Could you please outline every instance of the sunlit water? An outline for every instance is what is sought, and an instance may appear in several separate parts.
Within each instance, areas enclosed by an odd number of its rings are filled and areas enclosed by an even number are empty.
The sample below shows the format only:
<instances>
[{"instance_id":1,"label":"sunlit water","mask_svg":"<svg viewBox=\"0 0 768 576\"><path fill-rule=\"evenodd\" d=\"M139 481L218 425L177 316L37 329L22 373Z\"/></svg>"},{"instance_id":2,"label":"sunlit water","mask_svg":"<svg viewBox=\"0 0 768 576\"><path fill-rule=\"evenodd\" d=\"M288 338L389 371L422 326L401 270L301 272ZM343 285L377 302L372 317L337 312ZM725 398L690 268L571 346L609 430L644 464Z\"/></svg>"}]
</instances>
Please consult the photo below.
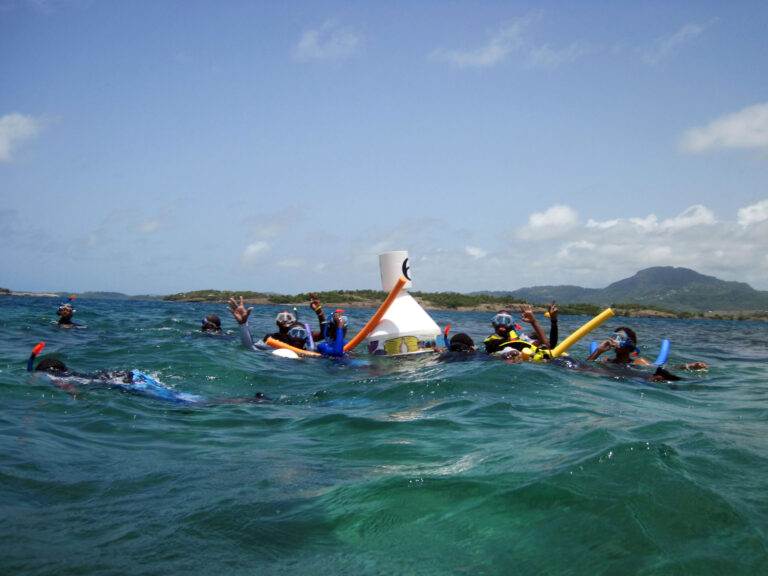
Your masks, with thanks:
<instances>
[{"instance_id":1,"label":"sunlit water","mask_svg":"<svg viewBox=\"0 0 768 576\"><path fill-rule=\"evenodd\" d=\"M673 340L672 364L695 359L711 363L708 375L689 375L675 387L576 372L545 365L509 365L499 361L440 363L430 360L371 360L343 366L324 360L291 361L241 348L235 326L222 305L151 302L77 301L76 319L88 329L63 331L55 327L55 300L5 298L0 306L0 574L695 574L768 574L768 328L764 323L616 319L598 333L625 322L636 328L647 356L654 358L662 336ZM103 388L80 387L75 396L24 370L29 351L40 340L78 372L140 368L177 390L206 396L211 404L183 406ZM436 320L481 339L488 329L488 313L435 312ZM202 315L218 312L232 336L212 339L196 332ZM256 307L252 323L257 337L270 330L276 307ZM224 404L217 400L252 397L258 391L273 399L267 404ZM585 321L586 317L563 317L562 336ZM351 310L352 328L361 326L372 310ZM587 341L571 350L575 357L585 356Z\"/></svg>"}]
</instances>

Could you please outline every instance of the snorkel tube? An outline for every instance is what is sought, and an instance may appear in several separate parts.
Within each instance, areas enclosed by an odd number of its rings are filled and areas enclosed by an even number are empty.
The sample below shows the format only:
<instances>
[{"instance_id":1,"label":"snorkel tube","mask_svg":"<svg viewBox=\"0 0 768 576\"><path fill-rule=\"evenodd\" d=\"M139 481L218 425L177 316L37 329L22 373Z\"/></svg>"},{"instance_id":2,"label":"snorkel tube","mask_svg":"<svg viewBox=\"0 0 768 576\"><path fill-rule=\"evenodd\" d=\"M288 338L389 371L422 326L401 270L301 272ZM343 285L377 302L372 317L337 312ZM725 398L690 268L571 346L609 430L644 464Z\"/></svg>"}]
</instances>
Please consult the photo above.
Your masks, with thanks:
<instances>
[{"instance_id":1,"label":"snorkel tube","mask_svg":"<svg viewBox=\"0 0 768 576\"><path fill-rule=\"evenodd\" d=\"M397 296L408 281L404 276L400 276L387 297L374 314L358 333L348 342L344 346L343 351L347 352L353 349L375 329L381 319L392 304Z\"/></svg>"},{"instance_id":2,"label":"snorkel tube","mask_svg":"<svg viewBox=\"0 0 768 576\"><path fill-rule=\"evenodd\" d=\"M45 342L42 341L35 345L31 352L30 356L27 363L27 371L31 372L34 371L34 360L46 346Z\"/></svg>"},{"instance_id":3,"label":"snorkel tube","mask_svg":"<svg viewBox=\"0 0 768 576\"><path fill-rule=\"evenodd\" d=\"M561 355L582 338L601 325L615 314L611 308L608 308L576 330L563 341L554 348L551 352L551 357L555 358Z\"/></svg>"},{"instance_id":4,"label":"snorkel tube","mask_svg":"<svg viewBox=\"0 0 768 576\"><path fill-rule=\"evenodd\" d=\"M657 366L663 366L667 362L670 351L671 345L670 341L667 339L662 339L661 346L659 354L653 364Z\"/></svg>"},{"instance_id":5,"label":"snorkel tube","mask_svg":"<svg viewBox=\"0 0 768 576\"><path fill-rule=\"evenodd\" d=\"M308 323L304 323L304 327L306 328L307 332L307 340L308 350L315 350L316 348L312 333L311 327Z\"/></svg>"}]
</instances>

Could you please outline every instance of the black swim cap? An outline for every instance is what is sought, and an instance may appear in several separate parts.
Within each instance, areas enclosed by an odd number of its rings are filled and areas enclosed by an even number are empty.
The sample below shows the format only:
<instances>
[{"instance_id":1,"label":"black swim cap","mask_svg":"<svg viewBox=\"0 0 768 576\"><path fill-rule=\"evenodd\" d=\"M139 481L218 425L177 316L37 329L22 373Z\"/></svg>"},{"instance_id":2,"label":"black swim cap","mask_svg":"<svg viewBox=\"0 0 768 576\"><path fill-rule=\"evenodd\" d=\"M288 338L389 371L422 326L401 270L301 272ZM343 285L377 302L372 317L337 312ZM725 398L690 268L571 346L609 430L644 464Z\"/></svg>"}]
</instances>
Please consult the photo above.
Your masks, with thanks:
<instances>
[{"instance_id":1,"label":"black swim cap","mask_svg":"<svg viewBox=\"0 0 768 576\"><path fill-rule=\"evenodd\" d=\"M35 371L41 371L53 373L62 373L67 371L66 365L61 361L57 359L53 358L44 358L39 362L35 368Z\"/></svg>"},{"instance_id":2,"label":"black swim cap","mask_svg":"<svg viewBox=\"0 0 768 576\"><path fill-rule=\"evenodd\" d=\"M474 342L470 336L464 333L458 333L451 337L450 341L449 350L455 352L471 352L474 346Z\"/></svg>"}]
</instances>

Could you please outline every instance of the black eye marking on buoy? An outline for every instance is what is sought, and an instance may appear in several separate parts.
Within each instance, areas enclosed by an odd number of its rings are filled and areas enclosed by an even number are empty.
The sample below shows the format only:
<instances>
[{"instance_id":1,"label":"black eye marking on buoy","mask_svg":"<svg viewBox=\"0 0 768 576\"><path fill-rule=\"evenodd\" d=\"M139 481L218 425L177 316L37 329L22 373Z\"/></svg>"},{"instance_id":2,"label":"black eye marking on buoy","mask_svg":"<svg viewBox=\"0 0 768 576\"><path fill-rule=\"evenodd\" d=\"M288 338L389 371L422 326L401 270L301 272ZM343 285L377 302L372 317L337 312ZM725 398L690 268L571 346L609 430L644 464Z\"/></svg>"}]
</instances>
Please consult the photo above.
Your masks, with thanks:
<instances>
[{"instance_id":1,"label":"black eye marking on buoy","mask_svg":"<svg viewBox=\"0 0 768 576\"><path fill-rule=\"evenodd\" d=\"M403 261L402 266L402 272L404 277L409 281L411 281L411 279L409 275L409 268L408 264L409 258L407 258Z\"/></svg>"}]
</instances>

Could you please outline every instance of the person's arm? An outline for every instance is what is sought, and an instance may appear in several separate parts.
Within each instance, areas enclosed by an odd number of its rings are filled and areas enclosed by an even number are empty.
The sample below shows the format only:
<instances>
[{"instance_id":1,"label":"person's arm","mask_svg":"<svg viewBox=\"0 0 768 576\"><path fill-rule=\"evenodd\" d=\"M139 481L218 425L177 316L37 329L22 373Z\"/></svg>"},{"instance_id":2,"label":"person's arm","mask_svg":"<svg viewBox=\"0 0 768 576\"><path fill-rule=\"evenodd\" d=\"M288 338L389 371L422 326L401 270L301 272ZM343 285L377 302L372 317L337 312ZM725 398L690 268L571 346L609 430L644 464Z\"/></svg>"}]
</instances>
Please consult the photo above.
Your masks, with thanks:
<instances>
[{"instance_id":1,"label":"person's arm","mask_svg":"<svg viewBox=\"0 0 768 576\"><path fill-rule=\"evenodd\" d=\"M241 341L242 345L249 349L253 350L255 348L251 334L248 325L248 320L253 307L247 308L244 305L243 297L241 295L239 303L232 297L228 302L228 307L233 317L238 323L239 325Z\"/></svg>"},{"instance_id":2,"label":"person's arm","mask_svg":"<svg viewBox=\"0 0 768 576\"><path fill-rule=\"evenodd\" d=\"M539 344L545 347L549 347L549 342L533 312L532 307L523 305L520 309L521 313L521 319L525 322L531 324L537 336Z\"/></svg>"},{"instance_id":3,"label":"person's arm","mask_svg":"<svg viewBox=\"0 0 768 576\"><path fill-rule=\"evenodd\" d=\"M597 348L587 359L587 361L593 361L597 359L601 355L615 346L612 340L604 340Z\"/></svg>"},{"instance_id":4,"label":"person's arm","mask_svg":"<svg viewBox=\"0 0 768 576\"><path fill-rule=\"evenodd\" d=\"M344 355L344 331L342 326L338 325L336 329L336 337L333 346L333 355L340 357Z\"/></svg>"},{"instance_id":5,"label":"person's arm","mask_svg":"<svg viewBox=\"0 0 768 576\"><path fill-rule=\"evenodd\" d=\"M310 301L309 305L312 310L316 313L319 323L321 324L325 323L326 319L322 304L319 299L315 293L309 293Z\"/></svg>"},{"instance_id":6,"label":"person's arm","mask_svg":"<svg viewBox=\"0 0 768 576\"><path fill-rule=\"evenodd\" d=\"M548 311L550 320L550 325L549 344L550 348L555 348L557 345L559 337L558 328L558 309L554 301L549 307Z\"/></svg>"}]
</instances>

